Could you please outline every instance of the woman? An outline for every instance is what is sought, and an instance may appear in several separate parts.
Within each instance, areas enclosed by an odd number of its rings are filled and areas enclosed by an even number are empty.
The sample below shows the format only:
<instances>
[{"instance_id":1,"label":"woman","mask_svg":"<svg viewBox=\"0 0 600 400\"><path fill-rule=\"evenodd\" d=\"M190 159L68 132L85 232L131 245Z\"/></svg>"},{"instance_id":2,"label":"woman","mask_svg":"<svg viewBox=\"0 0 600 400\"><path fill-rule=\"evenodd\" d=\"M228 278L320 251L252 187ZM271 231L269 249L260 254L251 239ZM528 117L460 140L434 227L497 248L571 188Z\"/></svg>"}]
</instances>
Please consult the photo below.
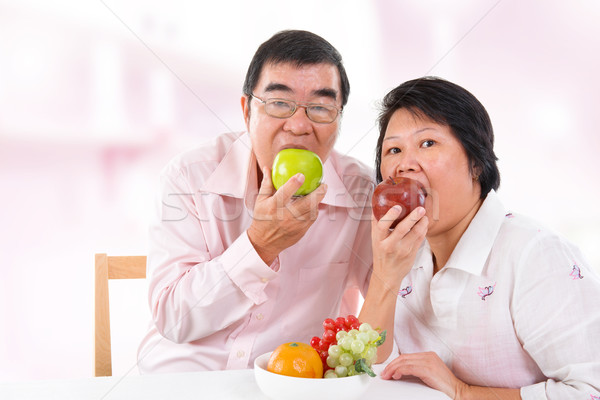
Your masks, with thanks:
<instances>
[{"instance_id":1,"label":"woman","mask_svg":"<svg viewBox=\"0 0 600 400\"><path fill-rule=\"evenodd\" d=\"M407 375L415 376L454 399L600 399L600 281L578 250L564 239L532 220L505 210L496 194L500 179L493 147L494 138L490 119L484 107L470 92L448 81L428 77L404 83L385 96L379 121L380 135L377 146L376 168L379 182L384 177L407 177L420 181L427 189L425 208L418 207L391 231L391 223L401 212L394 207L379 221L374 220L372 226L374 269L360 319L388 330L394 341L389 341L379 349L379 360L387 360L395 346L397 350L381 374L383 379L398 379Z\"/></svg>"}]
</instances>

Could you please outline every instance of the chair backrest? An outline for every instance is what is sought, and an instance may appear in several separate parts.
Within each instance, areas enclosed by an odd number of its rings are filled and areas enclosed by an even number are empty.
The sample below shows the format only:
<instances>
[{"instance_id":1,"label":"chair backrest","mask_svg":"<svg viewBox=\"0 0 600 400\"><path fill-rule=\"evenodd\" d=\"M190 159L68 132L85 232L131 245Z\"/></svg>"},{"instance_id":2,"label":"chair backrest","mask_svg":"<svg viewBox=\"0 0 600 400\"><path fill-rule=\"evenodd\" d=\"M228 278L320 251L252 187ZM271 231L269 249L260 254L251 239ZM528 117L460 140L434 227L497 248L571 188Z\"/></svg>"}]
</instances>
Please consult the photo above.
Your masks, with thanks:
<instances>
[{"instance_id":1,"label":"chair backrest","mask_svg":"<svg viewBox=\"0 0 600 400\"><path fill-rule=\"evenodd\" d=\"M110 330L109 299L108 279L142 279L146 277L146 256L108 256L105 254L95 254L95 317L94 356L94 376L112 376L112 370L111 343Z\"/></svg>"}]
</instances>

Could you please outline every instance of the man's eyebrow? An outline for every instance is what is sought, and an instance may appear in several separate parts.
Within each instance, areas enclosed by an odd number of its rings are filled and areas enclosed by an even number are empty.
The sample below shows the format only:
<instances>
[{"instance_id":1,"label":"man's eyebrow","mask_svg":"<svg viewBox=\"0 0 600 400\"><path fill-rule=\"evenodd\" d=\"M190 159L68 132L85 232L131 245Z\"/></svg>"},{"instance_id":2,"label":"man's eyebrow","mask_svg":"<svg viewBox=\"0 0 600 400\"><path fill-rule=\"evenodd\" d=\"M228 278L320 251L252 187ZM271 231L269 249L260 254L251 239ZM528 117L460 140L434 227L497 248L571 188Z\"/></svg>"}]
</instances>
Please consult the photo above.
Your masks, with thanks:
<instances>
[{"instance_id":1,"label":"man's eyebrow","mask_svg":"<svg viewBox=\"0 0 600 400\"><path fill-rule=\"evenodd\" d=\"M293 92L293 90L289 87L284 84L278 83L269 83L265 89L265 92L280 91L289 92Z\"/></svg>"},{"instance_id":2,"label":"man's eyebrow","mask_svg":"<svg viewBox=\"0 0 600 400\"><path fill-rule=\"evenodd\" d=\"M334 100L337 100L337 91L333 89L329 88L324 88L313 91L312 94L317 97L328 97Z\"/></svg>"},{"instance_id":3,"label":"man's eyebrow","mask_svg":"<svg viewBox=\"0 0 600 400\"><path fill-rule=\"evenodd\" d=\"M329 88L323 88L312 91L311 95L315 97L328 97L334 100L337 100L337 91L333 89ZM277 91L287 92L288 93L292 93L293 91L291 88L284 84L280 83L272 82L267 85L265 89L265 93Z\"/></svg>"}]
</instances>

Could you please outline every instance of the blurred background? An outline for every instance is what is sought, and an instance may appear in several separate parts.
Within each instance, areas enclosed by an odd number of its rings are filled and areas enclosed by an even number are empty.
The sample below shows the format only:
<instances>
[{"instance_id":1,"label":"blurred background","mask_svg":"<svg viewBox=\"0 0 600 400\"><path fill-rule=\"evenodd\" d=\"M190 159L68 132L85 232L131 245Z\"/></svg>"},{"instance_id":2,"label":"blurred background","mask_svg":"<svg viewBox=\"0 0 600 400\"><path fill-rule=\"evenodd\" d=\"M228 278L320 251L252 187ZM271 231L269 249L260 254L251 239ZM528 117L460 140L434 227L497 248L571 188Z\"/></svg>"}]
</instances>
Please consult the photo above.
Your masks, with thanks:
<instances>
[{"instance_id":1,"label":"blurred background","mask_svg":"<svg viewBox=\"0 0 600 400\"><path fill-rule=\"evenodd\" d=\"M600 2L593 0L472 0L336 1L306 0L302 2L260 1L68 1L0 0L0 321L0 381L89 377L93 375L93 256L96 251L117 255L146 254L147 221L155 203L156 181L160 170L173 156L223 132L244 130L239 98L247 66L256 48L277 31L290 28L310 30L328 39L342 53L351 83L351 94L344 116L337 149L373 165L377 133L375 122L381 97L401 82L425 75L438 75L468 88L486 107L494 124L502 182L499 194L511 211L529 214L566 236L583 250L594 269L600 272L600 212L597 205L600 192L600 138L597 121L600 98ZM122 305L112 311L114 375L137 374L134 363L137 344L145 330L148 316L144 282L110 283L111 296Z\"/></svg>"}]
</instances>

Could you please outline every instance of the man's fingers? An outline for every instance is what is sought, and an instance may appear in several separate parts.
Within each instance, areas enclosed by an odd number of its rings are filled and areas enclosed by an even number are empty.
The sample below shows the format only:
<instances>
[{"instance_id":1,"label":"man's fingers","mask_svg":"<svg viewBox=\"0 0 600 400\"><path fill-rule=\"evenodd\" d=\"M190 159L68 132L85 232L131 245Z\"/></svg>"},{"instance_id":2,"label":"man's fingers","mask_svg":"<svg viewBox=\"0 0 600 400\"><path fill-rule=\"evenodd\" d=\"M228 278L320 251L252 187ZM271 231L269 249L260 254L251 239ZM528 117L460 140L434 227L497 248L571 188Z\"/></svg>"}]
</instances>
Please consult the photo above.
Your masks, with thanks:
<instances>
[{"instance_id":1,"label":"man's fingers","mask_svg":"<svg viewBox=\"0 0 600 400\"><path fill-rule=\"evenodd\" d=\"M284 204L288 202L296 192L300 188L304 182L305 178L303 174L299 173L290 178L285 184L278 189L274 196L278 198L278 204Z\"/></svg>"},{"instance_id":2,"label":"man's fingers","mask_svg":"<svg viewBox=\"0 0 600 400\"><path fill-rule=\"evenodd\" d=\"M271 169L266 166L262 168L262 173L263 175L258 195L260 197L268 197L272 196L275 191L272 183L271 176Z\"/></svg>"},{"instance_id":3,"label":"man's fingers","mask_svg":"<svg viewBox=\"0 0 600 400\"><path fill-rule=\"evenodd\" d=\"M314 212L318 211L318 206L321 202L326 194L327 190L327 185L322 183L319 187L312 192L302 197L296 198L292 203L288 205L288 209L297 217Z\"/></svg>"}]
</instances>

